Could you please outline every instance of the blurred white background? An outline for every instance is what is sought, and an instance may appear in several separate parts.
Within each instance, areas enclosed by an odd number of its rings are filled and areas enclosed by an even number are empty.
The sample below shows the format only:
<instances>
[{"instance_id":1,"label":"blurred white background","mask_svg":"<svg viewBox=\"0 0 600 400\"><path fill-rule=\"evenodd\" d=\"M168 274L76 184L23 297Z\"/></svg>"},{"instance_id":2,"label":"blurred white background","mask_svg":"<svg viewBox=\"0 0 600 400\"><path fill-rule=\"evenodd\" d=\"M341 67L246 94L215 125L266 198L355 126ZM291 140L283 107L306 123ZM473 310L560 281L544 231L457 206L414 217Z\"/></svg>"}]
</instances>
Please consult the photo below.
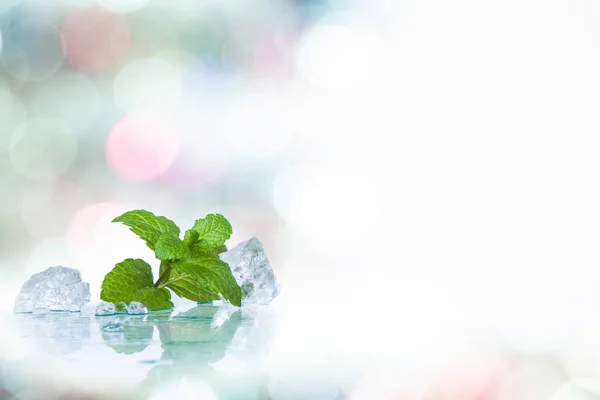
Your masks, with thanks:
<instances>
[{"instance_id":1,"label":"blurred white background","mask_svg":"<svg viewBox=\"0 0 600 400\"><path fill-rule=\"evenodd\" d=\"M3 0L0 9L0 272L0 306L9 310L23 280L55 263L80 269L97 299L102 276L127 256L152 259L151 253L130 231L109 221L129 208L144 208L173 219L184 228L209 212L222 212L235 227L230 246L255 234L263 241L283 288L276 306L285 311L277 340L279 358L305 360L322 353L437 365L481 341L489 341L518 354L551 354L562 373L560 380L546 370L530 380L533 389L558 379L545 398L517 388L503 399L584 399L561 379L599 391L598 338L581 344L598 330L600 295L600 183L600 5L590 0L452 0L268 0L74 1ZM376 374L368 386L391 380ZM451 399L480 398L458 394Z\"/></svg>"}]
</instances>

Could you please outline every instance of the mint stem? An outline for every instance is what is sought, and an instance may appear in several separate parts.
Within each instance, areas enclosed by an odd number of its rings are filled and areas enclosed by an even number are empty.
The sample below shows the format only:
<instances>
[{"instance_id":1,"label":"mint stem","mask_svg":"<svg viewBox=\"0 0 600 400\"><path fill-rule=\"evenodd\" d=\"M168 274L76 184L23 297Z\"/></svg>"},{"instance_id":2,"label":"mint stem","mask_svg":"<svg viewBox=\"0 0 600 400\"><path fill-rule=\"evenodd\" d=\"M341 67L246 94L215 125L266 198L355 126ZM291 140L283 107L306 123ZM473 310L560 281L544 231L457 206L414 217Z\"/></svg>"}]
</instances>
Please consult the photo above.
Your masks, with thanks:
<instances>
[{"instance_id":1,"label":"mint stem","mask_svg":"<svg viewBox=\"0 0 600 400\"><path fill-rule=\"evenodd\" d=\"M170 264L168 264L166 268L154 285L155 288L162 288L164 285L168 280L169 279L172 268Z\"/></svg>"}]
</instances>

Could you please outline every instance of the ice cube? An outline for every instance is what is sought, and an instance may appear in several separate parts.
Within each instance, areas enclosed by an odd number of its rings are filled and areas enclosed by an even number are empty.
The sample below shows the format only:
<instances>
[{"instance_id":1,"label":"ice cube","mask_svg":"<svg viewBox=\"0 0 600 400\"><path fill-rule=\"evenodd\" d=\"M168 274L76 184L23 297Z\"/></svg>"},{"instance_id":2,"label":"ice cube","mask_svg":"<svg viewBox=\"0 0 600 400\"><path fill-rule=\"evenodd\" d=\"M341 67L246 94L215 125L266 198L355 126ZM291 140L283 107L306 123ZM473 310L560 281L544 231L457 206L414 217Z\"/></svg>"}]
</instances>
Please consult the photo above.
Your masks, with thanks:
<instances>
[{"instance_id":1,"label":"ice cube","mask_svg":"<svg viewBox=\"0 0 600 400\"><path fill-rule=\"evenodd\" d=\"M232 271L232 273L242 290L242 304L258 304L265 305L271 302L279 293L279 285L272 268L265 254L262 243L255 237L243 242L230 250L221 254L220 258L228 264Z\"/></svg>"},{"instance_id":2,"label":"ice cube","mask_svg":"<svg viewBox=\"0 0 600 400\"><path fill-rule=\"evenodd\" d=\"M101 326L102 331L110 333L119 332L124 332L124 322L119 318L115 318L105 323L102 323Z\"/></svg>"},{"instance_id":3,"label":"ice cube","mask_svg":"<svg viewBox=\"0 0 600 400\"><path fill-rule=\"evenodd\" d=\"M115 313L118 314L124 314L128 313L128 307L126 303L122 302L118 302L116 303L115 304Z\"/></svg>"},{"instance_id":4,"label":"ice cube","mask_svg":"<svg viewBox=\"0 0 600 400\"><path fill-rule=\"evenodd\" d=\"M16 299L14 308L14 312L19 313L27 313L46 310L55 311L80 311L84 304L89 303L90 297L89 284L82 281L81 274L78 270L59 266L49 268L42 272L32 275L30 279L24 283L19 294Z\"/></svg>"},{"instance_id":5,"label":"ice cube","mask_svg":"<svg viewBox=\"0 0 600 400\"><path fill-rule=\"evenodd\" d=\"M146 306L139 302L133 301L129 303L128 310L128 314L137 315L144 314L148 314L148 310Z\"/></svg>"},{"instance_id":6,"label":"ice cube","mask_svg":"<svg viewBox=\"0 0 600 400\"><path fill-rule=\"evenodd\" d=\"M96 311L96 316L112 315L116 313L115 310L115 304L109 302L105 302L103 301L97 306Z\"/></svg>"}]
</instances>

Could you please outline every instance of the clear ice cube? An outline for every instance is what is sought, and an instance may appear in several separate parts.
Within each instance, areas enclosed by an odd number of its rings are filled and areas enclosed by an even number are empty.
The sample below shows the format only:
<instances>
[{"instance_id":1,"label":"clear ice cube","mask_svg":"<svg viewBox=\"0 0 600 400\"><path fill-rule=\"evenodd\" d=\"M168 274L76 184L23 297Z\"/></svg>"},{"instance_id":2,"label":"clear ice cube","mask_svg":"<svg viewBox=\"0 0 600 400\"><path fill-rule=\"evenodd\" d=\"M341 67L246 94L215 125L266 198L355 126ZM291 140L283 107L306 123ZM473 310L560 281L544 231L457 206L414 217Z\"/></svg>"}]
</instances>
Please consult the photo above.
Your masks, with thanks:
<instances>
[{"instance_id":1,"label":"clear ice cube","mask_svg":"<svg viewBox=\"0 0 600 400\"><path fill-rule=\"evenodd\" d=\"M128 314L137 315L144 314L148 314L148 310L146 306L139 302L133 301L129 303L128 310Z\"/></svg>"},{"instance_id":2,"label":"clear ice cube","mask_svg":"<svg viewBox=\"0 0 600 400\"><path fill-rule=\"evenodd\" d=\"M27 313L46 310L55 311L80 311L85 304L89 302L90 298L89 284L82 281L81 274L78 270L59 266L49 268L44 271L32 275L23 285L20 292L15 301L14 312L19 313Z\"/></svg>"},{"instance_id":3,"label":"clear ice cube","mask_svg":"<svg viewBox=\"0 0 600 400\"><path fill-rule=\"evenodd\" d=\"M115 308L115 313L118 314L127 314L129 309L128 308L127 304L123 302L118 302L114 304Z\"/></svg>"},{"instance_id":4,"label":"clear ice cube","mask_svg":"<svg viewBox=\"0 0 600 400\"><path fill-rule=\"evenodd\" d=\"M103 301L97 306L96 311L95 315L99 316L108 315L112 315L116 313L115 308L115 304L109 302L105 302Z\"/></svg>"},{"instance_id":5,"label":"clear ice cube","mask_svg":"<svg viewBox=\"0 0 600 400\"><path fill-rule=\"evenodd\" d=\"M272 268L265 254L263 244L255 237L243 242L230 250L221 254L220 258L228 264L237 282L242 287L242 304L258 304L265 305L271 302L279 293L279 285Z\"/></svg>"}]
</instances>

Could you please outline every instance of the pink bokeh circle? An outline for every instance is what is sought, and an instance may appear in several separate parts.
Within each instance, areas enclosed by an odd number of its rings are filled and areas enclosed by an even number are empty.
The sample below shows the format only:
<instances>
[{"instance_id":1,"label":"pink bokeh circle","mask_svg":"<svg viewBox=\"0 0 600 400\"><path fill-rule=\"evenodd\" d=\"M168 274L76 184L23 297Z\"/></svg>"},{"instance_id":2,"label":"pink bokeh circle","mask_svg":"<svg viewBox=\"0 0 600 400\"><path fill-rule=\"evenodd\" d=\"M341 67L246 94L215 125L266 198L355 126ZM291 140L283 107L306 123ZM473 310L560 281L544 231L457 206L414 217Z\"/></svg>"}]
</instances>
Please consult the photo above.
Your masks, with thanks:
<instances>
[{"instance_id":1,"label":"pink bokeh circle","mask_svg":"<svg viewBox=\"0 0 600 400\"><path fill-rule=\"evenodd\" d=\"M127 17L121 14L112 13L98 6L91 6L74 12L69 15L61 26L62 42L62 49L65 57L70 64L78 68L86 70L98 70L116 65L125 55L129 49L130 39L130 29Z\"/></svg>"},{"instance_id":2,"label":"pink bokeh circle","mask_svg":"<svg viewBox=\"0 0 600 400\"><path fill-rule=\"evenodd\" d=\"M116 126L112 129L106 142L106 161L110 168L123 179L131 181L150 181L158 178L167 172L177 157L179 148L179 141L172 126L160 119L144 115L128 115L118 122Z\"/></svg>"}]
</instances>

